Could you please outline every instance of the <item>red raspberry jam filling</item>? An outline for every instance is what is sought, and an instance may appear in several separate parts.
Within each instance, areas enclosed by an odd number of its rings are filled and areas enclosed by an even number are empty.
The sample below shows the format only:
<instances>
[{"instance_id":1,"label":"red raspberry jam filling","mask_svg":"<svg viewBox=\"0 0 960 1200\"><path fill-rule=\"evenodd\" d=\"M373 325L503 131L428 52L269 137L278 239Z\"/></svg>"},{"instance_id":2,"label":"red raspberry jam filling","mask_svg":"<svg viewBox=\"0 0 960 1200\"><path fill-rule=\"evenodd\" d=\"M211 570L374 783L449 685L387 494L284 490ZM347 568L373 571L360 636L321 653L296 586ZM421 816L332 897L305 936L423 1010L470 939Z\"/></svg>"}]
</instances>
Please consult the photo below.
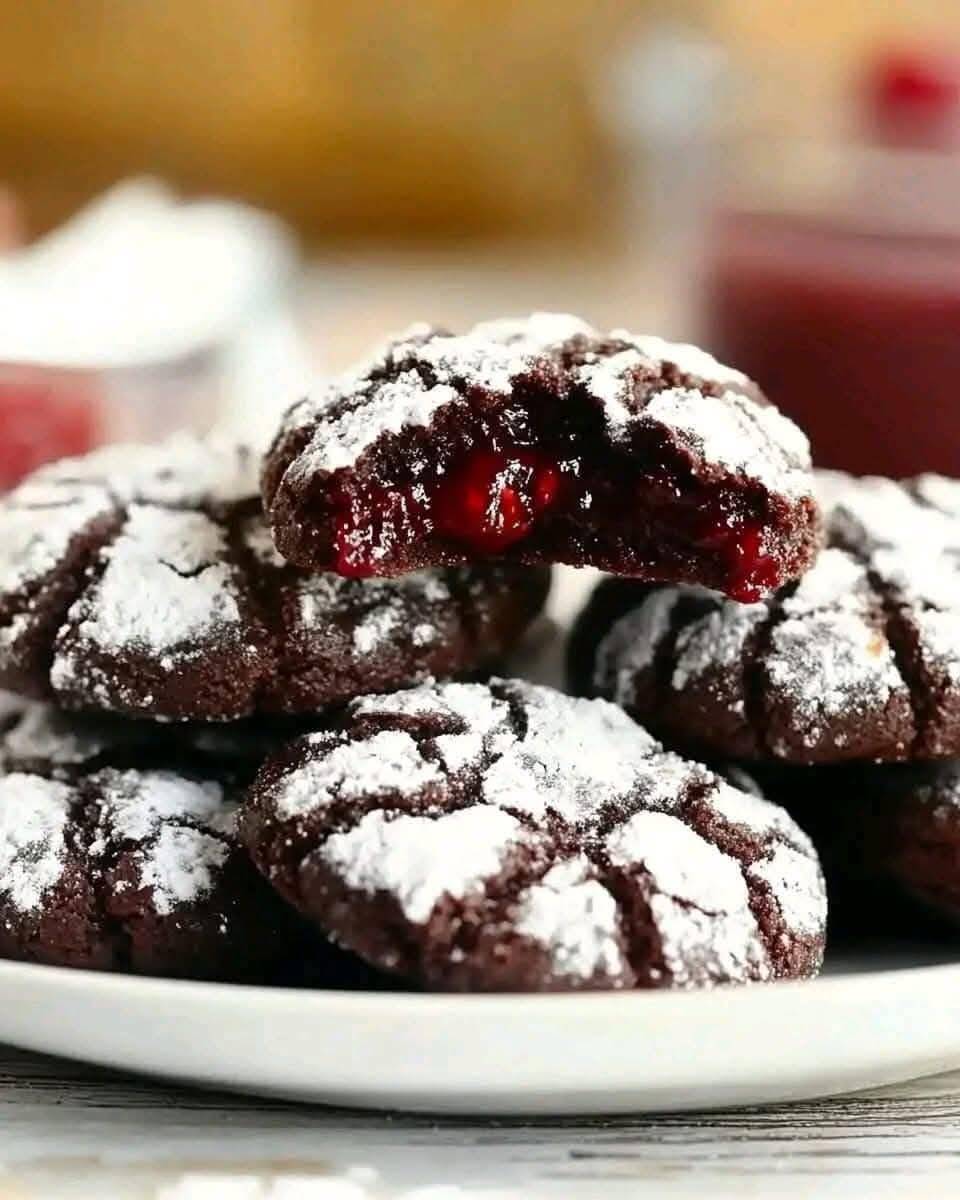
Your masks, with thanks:
<instances>
[{"instance_id":1,"label":"red raspberry jam filling","mask_svg":"<svg viewBox=\"0 0 960 1200\"><path fill-rule=\"evenodd\" d=\"M559 467L530 451L520 450L508 456L491 451L478 450L473 453L460 468L447 474L433 495L431 509L436 530L453 540L469 544L482 553L493 554L522 539L531 531L537 517L553 504L559 492L560 474Z\"/></svg>"},{"instance_id":2,"label":"red raspberry jam filling","mask_svg":"<svg viewBox=\"0 0 960 1200\"><path fill-rule=\"evenodd\" d=\"M622 488L610 480L579 480L556 460L530 448L513 448L507 452L477 446L434 478L424 475L401 487L356 482L334 494L334 533L335 569L345 576L360 577L393 573L406 556L406 548L433 534L483 556L500 554L530 535L540 517L562 500L565 507L573 505L613 525L631 523L630 506ZM684 492L673 478L657 480L646 479L640 487L635 504L642 521L654 517L643 536L661 541L652 530L663 528L662 551L669 558L679 530L684 532L688 544L720 563L725 592L744 603L759 600L781 582L777 561L763 546L763 527L738 494Z\"/></svg>"},{"instance_id":3,"label":"red raspberry jam filling","mask_svg":"<svg viewBox=\"0 0 960 1200\"><path fill-rule=\"evenodd\" d=\"M562 476L559 466L529 450L519 449L508 455L487 449L476 449L432 484L392 489L370 486L348 495L342 492L337 499L334 535L335 569L345 576L364 577L380 573L382 563L390 559L391 548L433 530L452 541L467 545L480 554L493 555L529 535L537 518L557 500Z\"/></svg>"},{"instance_id":4,"label":"red raspberry jam filling","mask_svg":"<svg viewBox=\"0 0 960 1200\"><path fill-rule=\"evenodd\" d=\"M336 503L334 534L335 570L345 577L364 578L384 573L382 564L388 567L391 554L397 545L424 535L425 503L409 488L388 488L369 485L355 492L341 493Z\"/></svg>"},{"instance_id":5,"label":"red raspberry jam filling","mask_svg":"<svg viewBox=\"0 0 960 1200\"><path fill-rule=\"evenodd\" d=\"M775 558L763 550L761 528L754 522L742 520L731 522L716 522L706 534L702 534L696 539L697 543L722 557L726 564L727 580L726 592L732 599L745 603L752 603L761 599L781 583L780 571Z\"/></svg>"}]
</instances>

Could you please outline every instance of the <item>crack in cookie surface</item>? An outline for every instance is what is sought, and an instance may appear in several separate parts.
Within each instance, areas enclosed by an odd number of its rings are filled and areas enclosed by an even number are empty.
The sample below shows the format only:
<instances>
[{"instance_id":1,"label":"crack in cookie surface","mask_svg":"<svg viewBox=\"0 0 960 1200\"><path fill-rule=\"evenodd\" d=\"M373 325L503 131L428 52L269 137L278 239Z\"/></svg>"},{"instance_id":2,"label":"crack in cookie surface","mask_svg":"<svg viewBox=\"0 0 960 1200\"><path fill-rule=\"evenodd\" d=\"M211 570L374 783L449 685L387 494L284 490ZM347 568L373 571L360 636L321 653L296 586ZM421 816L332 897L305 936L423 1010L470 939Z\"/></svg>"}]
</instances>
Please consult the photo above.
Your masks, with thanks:
<instances>
[{"instance_id":1,"label":"crack in cookie surface","mask_svg":"<svg viewBox=\"0 0 960 1200\"><path fill-rule=\"evenodd\" d=\"M149 725L69 717L42 705L32 705L0 737L0 952L4 957L50 964L196 978L257 979L297 943L296 924L258 878L237 836L238 792L257 764L239 732L232 748L223 738L213 750L183 733L158 732Z\"/></svg>"},{"instance_id":2,"label":"crack in cookie surface","mask_svg":"<svg viewBox=\"0 0 960 1200\"><path fill-rule=\"evenodd\" d=\"M433 674L471 674L487 667L513 645L544 603L548 573L501 565L440 569L395 581L348 581L334 575L311 575L286 565L276 554L259 508L254 458L240 445L183 436L158 446L112 447L41 469L0 504L0 684L38 699L54 697L65 707L174 719L230 720L258 711L307 712L370 691L408 685Z\"/></svg>"},{"instance_id":3,"label":"crack in cookie surface","mask_svg":"<svg viewBox=\"0 0 960 1200\"><path fill-rule=\"evenodd\" d=\"M433 989L534 990L708 985L815 974L822 954L825 903L819 867L808 840L781 810L665 750L613 704L576 699L519 680L496 680L488 684L433 684L353 701L339 728L306 736L263 768L245 804L241 832L261 870L280 892L338 942L379 966Z\"/></svg>"},{"instance_id":4,"label":"crack in cookie surface","mask_svg":"<svg viewBox=\"0 0 960 1200\"><path fill-rule=\"evenodd\" d=\"M576 685L616 699L660 733L699 753L813 763L873 758L893 761L954 756L960 747L960 483L929 476L899 484L885 479L856 479L830 474L820 479L827 516L827 548L803 579L764 603L744 608L715 599L707 630L692 624L676 635L668 656L675 686L651 705L647 663L659 633L651 632L649 614L658 609L677 611L684 589L645 588L618 595L615 612L621 622L608 631L598 627L610 600L599 596L582 620L577 637ZM759 644L737 634L753 623L772 632ZM595 678L585 679L592 654Z\"/></svg>"}]
</instances>

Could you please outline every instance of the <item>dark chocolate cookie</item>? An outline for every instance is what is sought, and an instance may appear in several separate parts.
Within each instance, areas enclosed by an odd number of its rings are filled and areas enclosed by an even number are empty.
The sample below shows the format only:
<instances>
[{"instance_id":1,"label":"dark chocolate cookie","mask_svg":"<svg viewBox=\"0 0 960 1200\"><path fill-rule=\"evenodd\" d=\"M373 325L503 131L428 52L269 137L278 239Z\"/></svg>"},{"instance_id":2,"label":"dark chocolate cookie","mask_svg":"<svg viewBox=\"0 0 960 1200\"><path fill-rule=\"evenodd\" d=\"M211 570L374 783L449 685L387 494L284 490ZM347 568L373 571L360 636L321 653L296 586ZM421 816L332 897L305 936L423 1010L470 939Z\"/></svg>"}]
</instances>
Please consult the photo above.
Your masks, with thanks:
<instances>
[{"instance_id":1,"label":"dark chocolate cookie","mask_svg":"<svg viewBox=\"0 0 960 1200\"><path fill-rule=\"evenodd\" d=\"M781 800L810 835L821 854L831 901L831 923L848 932L881 934L893 930L915 936L924 932L923 914L935 919L927 922L933 930L937 920L960 924L960 762L851 765L802 771L781 768L763 772L770 794Z\"/></svg>"},{"instance_id":2,"label":"dark chocolate cookie","mask_svg":"<svg viewBox=\"0 0 960 1200\"><path fill-rule=\"evenodd\" d=\"M822 476L829 546L806 576L765 603L738 605L703 590L606 583L579 623L571 659L571 678L582 690L592 642L595 669L587 690L617 701L655 733L691 752L713 756L806 763L872 759L892 761L960 756L960 483L930 475L898 484L886 479ZM603 636L603 618L627 611Z\"/></svg>"},{"instance_id":3,"label":"dark chocolate cookie","mask_svg":"<svg viewBox=\"0 0 960 1200\"><path fill-rule=\"evenodd\" d=\"M0 738L0 957L47 964L191 978L258 979L303 939L297 920L260 878L236 834L238 794L255 769L241 736L233 747L224 738L214 747L174 740L173 730L162 733L150 724L64 716L43 705L32 705L12 720Z\"/></svg>"},{"instance_id":4,"label":"dark chocolate cookie","mask_svg":"<svg viewBox=\"0 0 960 1200\"><path fill-rule=\"evenodd\" d=\"M394 575L425 566L460 564L491 557L532 564L559 562L600 567L626 575L707 585L743 599L754 599L802 573L814 556L819 528L806 439L742 374L723 366L700 350L618 330L605 336L571 316L537 314L526 320L483 323L461 337L419 326L388 346L382 357L291 408L265 461L262 486L278 549L293 564L355 576Z\"/></svg>"},{"instance_id":5,"label":"dark chocolate cookie","mask_svg":"<svg viewBox=\"0 0 960 1200\"><path fill-rule=\"evenodd\" d=\"M556 990L594 988L688 987L814 975L823 953L825 901L820 867L808 840L781 809L666 751L613 704L582 700L524 682L495 680L488 684L435 684L352 702L340 729L303 737L266 764L248 795L240 831L262 872L283 895L337 942L375 965L428 988L448 990Z\"/></svg>"},{"instance_id":6,"label":"dark chocolate cookie","mask_svg":"<svg viewBox=\"0 0 960 1200\"><path fill-rule=\"evenodd\" d=\"M0 685L35 699L53 697L64 707L173 719L227 720L255 712L306 712L373 690L391 690L433 675L469 674L500 659L541 607L548 587L547 572L497 565L429 571L394 581L345 580L335 575L307 575L278 559L260 510L254 459L241 447L182 436L158 446L117 446L41 469L0 504Z\"/></svg>"}]
</instances>

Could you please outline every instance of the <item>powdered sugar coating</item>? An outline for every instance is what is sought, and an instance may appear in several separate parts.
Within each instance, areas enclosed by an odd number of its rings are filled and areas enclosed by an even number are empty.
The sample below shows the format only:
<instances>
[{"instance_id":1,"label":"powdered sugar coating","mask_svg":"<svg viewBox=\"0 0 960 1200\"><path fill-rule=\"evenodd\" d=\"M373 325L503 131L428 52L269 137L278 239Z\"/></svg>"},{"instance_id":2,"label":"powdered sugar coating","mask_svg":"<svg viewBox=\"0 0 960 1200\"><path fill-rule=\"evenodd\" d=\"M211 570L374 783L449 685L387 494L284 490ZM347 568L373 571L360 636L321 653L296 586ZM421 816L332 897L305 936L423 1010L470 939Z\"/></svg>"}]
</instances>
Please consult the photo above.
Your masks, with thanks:
<instances>
[{"instance_id":1,"label":"powdered sugar coating","mask_svg":"<svg viewBox=\"0 0 960 1200\"><path fill-rule=\"evenodd\" d=\"M241 977L284 949L287 921L249 864L237 838L237 792L244 769L240 758L234 765L224 743L215 758L169 738L164 752L159 734L145 727L74 718L40 705L27 707L12 728L0 736L0 956L78 966L212 977ZM166 754L169 767L131 767L123 764L133 760L161 762Z\"/></svg>"},{"instance_id":2,"label":"powdered sugar coating","mask_svg":"<svg viewBox=\"0 0 960 1200\"><path fill-rule=\"evenodd\" d=\"M892 760L946 757L960 752L960 483L931 475L906 483L825 473L817 478L827 516L827 547L802 579L761 604L743 607L689 588L648 588L597 644L594 685L599 694L612 696L660 732L700 752L812 762L865 758ZM653 623L655 613L669 614L669 620Z\"/></svg>"},{"instance_id":3,"label":"powdered sugar coating","mask_svg":"<svg viewBox=\"0 0 960 1200\"><path fill-rule=\"evenodd\" d=\"M673 611L678 599L678 593L665 590L655 593L622 621L616 624L601 642L597 650L596 665L597 684L607 674L608 664L616 663L614 676L610 681L612 698L618 703L625 706L631 702L634 682L638 673L650 669L660 646L671 630Z\"/></svg>"},{"instance_id":4,"label":"powdered sugar coating","mask_svg":"<svg viewBox=\"0 0 960 1200\"><path fill-rule=\"evenodd\" d=\"M319 852L327 865L341 875L348 887L368 893L384 892L395 898L410 922L425 924L437 903L446 895L463 898L503 870L507 851L517 841L521 826L515 818L501 810L477 806L436 818L399 815L390 819L381 811L368 812L352 830L331 836Z\"/></svg>"},{"instance_id":5,"label":"powdered sugar coating","mask_svg":"<svg viewBox=\"0 0 960 1200\"><path fill-rule=\"evenodd\" d=\"M882 631L871 627L856 613L843 611L826 614L812 613L799 620L790 620L774 629L766 662L769 702L790 707L792 715L791 734L799 733L805 745L813 749L829 736L834 719L884 709L893 694L904 687L892 650ZM775 752L787 743L774 742Z\"/></svg>"},{"instance_id":6,"label":"powdered sugar coating","mask_svg":"<svg viewBox=\"0 0 960 1200\"><path fill-rule=\"evenodd\" d=\"M770 857L762 859L748 867L748 874L753 878L762 880L770 889L786 924L791 928L815 935L822 925L822 908L817 899L820 876L819 868L814 857L783 843L777 846Z\"/></svg>"},{"instance_id":7,"label":"powdered sugar coating","mask_svg":"<svg viewBox=\"0 0 960 1200\"><path fill-rule=\"evenodd\" d=\"M199 781L169 772L118 771L106 769L93 777L101 792L93 838L89 845L89 854L96 859L118 843L134 843L140 885L150 891L152 906L160 916L169 915L180 907L194 906L213 892L219 873L231 852L229 836L235 825L236 801L226 799L221 785L211 781Z\"/></svg>"},{"instance_id":8,"label":"powdered sugar coating","mask_svg":"<svg viewBox=\"0 0 960 1200\"><path fill-rule=\"evenodd\" d=\"M216 874L223 866L231 851L226 844L208 834L187 826L176 827L166 826L161 829L149 851L144 853L141 868L142 885L152 891L154 908L161 916L168 915L182 905L191 905L211 893L215 885Z\"/></svg>"},{"instance_id":9,"label":"powdered sugar coating","mask_svg":"<svg viewBox=\"0 0 960 1200\"><path fill-rule=\"evenodd\" d=\"M105 569L96 586L67 615L67 620L77 624L82 644L72 647L72 654L83 653L83 641L89 640L96 648L118 650L130 647L162 654L194 639L223 635L225 629L237 630L241 617L234 580L225 559L226 541L223 529L203 513L175 511L140 505L131 506L125 524L112 544L104 551ZM69 658L56 658L52 676L75 669Z\"/></svg>"},{"instance_id":10,"label":"powdered sugar coating","mask_svg":"<svg viewBox=\"0 0 960 1200\"><path fill-rule=\"evenodd\" d=\"M297 467L297 473L308 475L316 471L330 473L352 465L380 437L398 433L407 426L427 425L440 408L458 401L458 393L449 386L425 387L417 374L410 372L393 383L387 384L370 400L361 407L348 410L331 419L325 428L326 436L306 453Z\"/></svg>"},{"instance_id":11,"label":"powdered sugar coating","mask_svg":"<svg viewBox=\"0 0 960 1200\"><path fill-rule=\"evenodd\" d=\"M90 762L113 742L104 730L82 722L73 722L56 714L45 704L22 705L17 722L3 735L0 753L0 767L4 760L20 763L29 762L48 762L52 769L69 768Z\"/></svg>"},{"instance_id":12,"label":"powdered sugar coating","mask_svg":"<svg viewBox=\"0 0 960 1200\"><path fill-rule=\"evenodd\" d=\"M655 915L663 962L677 982L705 984L717 981L768 977L769 967L740 862L715 847L683 823L660 812L638 812L607 837L606 848L612 862L620 868L642 872L642 888Z\"/></svg>"},{"instance_id":13,"label":"powdered sugar coating","mask_svg":"<svg viewBox=\"0 0 960 1200\"><path fill-rule=\"evenodd\" d=\"M241 830L258 864L279 889L341 942L388 969L424 978L431 986L528 987L692 986L723 981L743 982L816 969L820 933L790 923L804 909L799 898L783 905L765 875L749 876L747 865L774 860L777 847L788 846L813 867L794 875L810 911L825 909L822 882L811 846L785 813L661 747L613 704L575 699L519 680L487 684L428 684L393 695L368 697L352 704L343 728L307 737L263 770L243 814ZM650 945L643 959L631 957L627 947Z\"/></svg>"},{"instance_id":14,"label":"powdered sugar coating","mask_svg":"<svg viewBox=\"0 0 960 1200\"><path fill-rule=\"evenodd\" d=\"M517 933L547 948L552 971L559 977L586 980L596 977L617 981L627 976L627 965L621 944L621 934L616 902L609 890L593 876L594 870L588 859L580 855L553 866L540 881L520 895L516 920Z\"/></svg>"},{"instance_id":15,"label":"powdered sugar coating","mask_svg":"<svg viewBox=\"0 0 960 1200\"><path fill-rule=\"evenodd\" d=\"M54 698L65 707L171 719L227 720L259 711L309 712L371 690L403 686L431 675L474 671L512 645L545 599L547 576L495 565L431 570L399 580L363 581L297 571L278 557L260 510L251 456L242 446L180 435L158 446L119 446L43 468L0 504L0 683L36 699Z\"/></svg>"},{"instance_id":16,"label":"powdered sugar coating","mask_svg":"<svg viewBox=\"0 0 960 1200\"><path fill-rule=\"evenodd\" d=\"M755 398L747 378L696 347L617 330L607 336L570 314L533 313L528 319L508 319L481 323L464 335L451 335L421 326L395 340L373 362L322 388L315 400L301 401L292 412L291 427L309 428L311 415L319 424L292 467L293 480L350 468L380 439L399 433L404 427L428 425L442 407L465 403L465 394L472 389L508 397L518 379L547 372L565 397L578 385L601 403L613 437L621 438L635 421L672 430L714 467L745 475L790 496L810 494L808 442L795 425ZM671 388L653 394L646 405L637 402L633 381L639 372L661 374L665 364L680 375L710 384L710 394L694 386ZM370 380L391 361L404 367L396 379L371 387ZM569 369L562 361L576 347L581 353ZM614 351L592 349L614 345Z\"/></svg>"},{"instance_id":17,"label":"powdered sugar coating","mask_svg":"<svg viewBox=\"0 0 960 1200\"><path fill-rule=\"evenodd\" d=\"M0 894L17 912L26 913L37 910L50 890L59 882L65 866L66 852L66 833L70 811L70 789L61 783L15 772L0 778Z\"/></svg>"},{"instance_id":18,"label":"powdered sugar coating","mask_svg":"<svg viewBox=\"0 0 960 1200\"><path fill-rule=\"evenodd\" d=\"M675 643L676 659L670 682L671 689L682 692L690 679L701 677L704 673L717 667L734 667L741 659L744 648L765 615L763 605L739 605L725 600L721 606L688 625L679 632ZM679 598L675 596L671 598L675 604Z\"/></svg>"},{"instance_id":19,"label":"powdered sugar coating","mask_svg":"<svg viewBox=\"0 0 960 1200\"><path fill-rule=\"evenodd\" d=\"M336 799L358 799L365 795L415 794L426 785L439 779L441 773L435 764L424 761L413 738L401 731L385 731L364 742L337 744L327 756L312 761L304 771L288 777L275 796L276 811L281 818L300 817L329 805ZM329 740L322 733L314 738L314 745L326 746Z\"/></svg>"},{"instance_id":20,"label":"powdered sugar coating","mask_svg":"<svg viewBox=\"0 0 960 1200\"><path fill-rule=\"evenodd\" d=\"M475 560L479 553L533 563L563 561L647 577L696 579L735 591L738 587L681 518L686 507L717 505L718 521L740 506L744 522L757 529L771 567L778 562L783 578L794 578L812 557L817 522L807 440L795 425L769 405L752 382L697 348L618 330L606 335L570 315L537 313L526 319L486 322L458 335L419 326L391 343L373 360L297 403L282 424L264 465L263 495L280 551L290 562L315 569L334 569L349 575L398 575L421 566ZM465 473L477 488L500 459L505 470L544 472L530 495L547 479L528 517L508 537L479 541L448 497ZM613 478L628 490L635 484L640 518L648 502L654 527L676 511L675 540L690 539L686 563L641 520L627 520L610 489ZM705 560L698 574L689 558Z\"/></svg>"},{"instance_id":21,"label":"powdered sugar coating","mask_svg":"<svg viewBox=\"0 0 960 1200\"><path fill-rule=\"evenodd\" d=\"M21 487L29 490L37 486L48 486L58 495L84 486L106 493L115 508L138 503L180 508L218 509L249 498L256 494L258 462L252 451L230 439L216 436L201 439L181 431L158 444L115 444L102 447L81 458L63 459L41 468Z\"/></svg>"},{"instance_id":22,"label":"powdered sugar coating","mask_svg":"<svg viewBox=\"0 0 960 1200\"><path fill-rule=\"evenodd\" d=\"M805 438L790 421L776 413L776 420L753 399L735 392L723 392L720 399L691 388L677 388L658 393L650 401L639 419L672 430L682 443L705 461L733 474L759 481L772 490L788 496L809 495L809 450Z\"/></svg>"},{"instance_id":23,"label":"powdered sugar coating","mask_svg":"<svg viewBox=\"0 0 960 1200\"><path fill-rule=\"evenodd\" d=\"M25 485L4 500L1 519L4 536L0 540L0 592L13 593L29 589L54 570L67 554L72 543L98 519L109 515L111 509L108 501L98 490L71 490L64 497L59 490L33 485Z\"/></svg>"}]
</instances>

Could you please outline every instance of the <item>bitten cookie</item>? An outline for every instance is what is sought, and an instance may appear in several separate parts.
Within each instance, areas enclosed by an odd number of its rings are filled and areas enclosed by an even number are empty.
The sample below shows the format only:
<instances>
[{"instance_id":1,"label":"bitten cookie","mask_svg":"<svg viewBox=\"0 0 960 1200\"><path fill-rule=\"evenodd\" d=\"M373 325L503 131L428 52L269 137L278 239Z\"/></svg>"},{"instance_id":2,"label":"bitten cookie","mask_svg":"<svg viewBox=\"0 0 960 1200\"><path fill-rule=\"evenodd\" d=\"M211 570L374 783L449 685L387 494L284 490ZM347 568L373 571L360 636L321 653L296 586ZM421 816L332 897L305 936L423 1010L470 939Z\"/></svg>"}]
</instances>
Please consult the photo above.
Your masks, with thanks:
<instances>
[{"instance_id":1,"label":"bitten cookie","mask_svg":"<svg viewBox=\"0 0 960 1200\"><path fill-rule=\"evenodd\" d=\"M821 965L826 903L819 865L808 839L781 809L666 751L613 704L582 700L524 682L498 680L487 685L446 683L353 701L341 729L302 737L264 766L249 794L241 824L242 836L263 873L283 895L337 942L375 965L430 989L524 991L599 988L691 987L815 975Z\"/></svg>"},{"instance_id":2,"label":"bitten cookie","mask_svg":"<svg viewBox=\"0 0 960 1200\"><path fill-rule=\"evenodd\" d=\"M391 690L430 676L471 674L499 660L542 606L549 584L547 572L504 565L429 571L394 581L359 581L300 572L278 559L260 511L254 460L244 448L181 435L159 446L118 446L43 468L0 503L0 685L39 700L54 697L61 706L167 719L228 720L256 712L308 712L371 690Z\"/></svg>"},{"instance_id":3,"label":"bitten cookie","mask_svg":"<svg viewBox=\"0 0 960 1200\"><path fill-rule=\"evenodd\" d=\"M591 565L632 576L707 585L748 601L801 574L815 555L818 527L806 438L741 374L723 366L700 350L618 330L605 336L572 316L537 314L527 319L483 323L461 337L420 325L387 346L383 356L291 408L265 461L262 489L279 551L297 565L355 576L394 575L425 566L460 564L491 556L516 562Z\"/></svg>"},{"instance_id":4,"label":"bitten cookie","mask_svg":"<svg viewBox=\"0 0 960 1200\"><path fill-rule=\"evenodd\" d=\"M11 721L0 739L0 956L37 963L189 978L256 979L291 951L302 937L296 920L255 871L236 834L238 791L254 770L239 739L235 755L224 740L213 750L155 733L153 725L66 717L36 704Z\"/></svg>"},{"instance_id":5,"label":"bitten cookie","mask_svg":"<svg viewBox=\"0 0 960 1200\"><path fill-rule=\"evenodd\" d=\"M742 606L702 590L605 583L579 623L571 656L572 681L582 689L593 643L593 676L587 689L617 701L658 735L696 754L810 764L869 759L892 761L960 756L960 483L930 475L900 484L884 479L822 476L829 544L809 573L765 603ZM631 610L604 632L603 619Z\"/></svg>"}]
</instances>

